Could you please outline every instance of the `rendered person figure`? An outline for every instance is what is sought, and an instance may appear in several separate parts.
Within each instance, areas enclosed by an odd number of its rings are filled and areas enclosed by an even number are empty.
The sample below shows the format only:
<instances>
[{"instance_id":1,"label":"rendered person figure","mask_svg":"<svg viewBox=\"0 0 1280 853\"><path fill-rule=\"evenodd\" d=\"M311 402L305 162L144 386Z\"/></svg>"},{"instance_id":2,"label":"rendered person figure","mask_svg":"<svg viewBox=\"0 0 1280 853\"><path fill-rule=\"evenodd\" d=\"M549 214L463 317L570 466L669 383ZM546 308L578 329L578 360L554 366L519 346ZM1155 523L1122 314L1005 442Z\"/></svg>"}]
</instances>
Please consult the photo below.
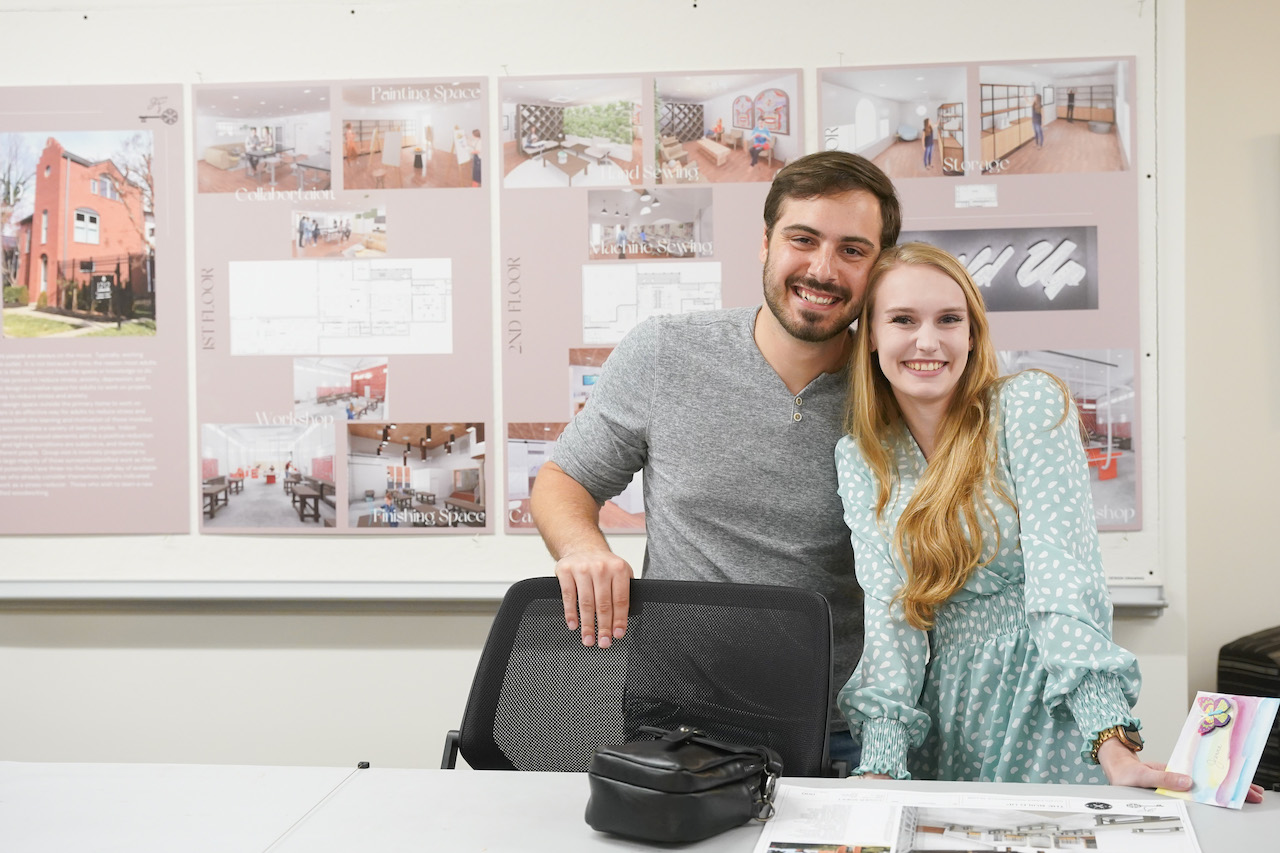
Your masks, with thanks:
<instances>
[{"instance_id":1,"label":"rendered person figure","mask_svg":"<svg viewBox=\"0 0 1280 853\"><path fill-rule=\"evenodd\" d=\"M245 152L251 174L256 174L259 157L259 152L262 146L262 141L257 128L251 128L245 143Z\"/></svg>"},{"instance_id":2,"label":"rendered person figure","mask_svg":"<svg viewBox=\"0 0 1280 853\"><path fill-rule=\"evenodd\" d=\"M632 566L612 551L600 528L600 506L625 488L635 472L644 471L646 540L645 577L785 584L822 592L832 604L837 666L852 671L861 650L861 609L848 538L835 489L834 446L843 433L846 365L853 339L849 326L860 308L867 275L882 246L895 243L902 220L891 181L867 159L846 152L828 151L796 159L777 174L766 199L759 257L763 265L764 307L736 308L657 318L641 323L626 336L608 360L583 411L572 420L539 473L532 492L532 515L554 559L563 595L566 624L588 645L607 647L626 633Z\"/></svg>"},{"instance_id":3,"label":"rendered person figure","mask_svg":"<svg viewBox=\"0 0 1280 853\"><path fill-rule=\"evenodd\" d=\"M757 165L761 153L768 149L772 142L772 136L769 130L758 122L757 123L751 134L749 147L751 159L750 166L753 167Z\"/></svg>"},{"instance_id":4,"label":"rendered person figure","mask_svg":"<svg viewBox=\"0 0 1280 853\"><path fill-rule=\"evenodd\" d=\"M859 581L864 589L866 642L860 664L840 693L839 705L863 744L859 774L883 777L1026 782L1101 782L1189 790L1190 778L1138 760L1137 720L1130 714L1139 687L1137 660L1111 640L1111 613L1076 410L1062 381L1036 369L1000 378L982 297L963 265L943 250L918 242L885 250L871 272L850 373L849 434L836 448L841 496L852 535Z\"/></svg>"},{"instance_id":5,"label":"rendered person figure","mask_svg":"<svg viewBox=\"0 0 1280 853\"><path fill-rule=\"evenodd\" d=\"M928 117L925 117L923 121L922 137L923 155L923 165L927 170L930 166L935 144L935 137L933 125Z\"/></svg>"},{"instance_id":6,"label":"rendered person figure","mask_svg":"<svg viewBox=\"0 0 1280 853\"><path fill-rule=\"evenodd\" d=\"M358 148L354 130L351 122L346 122L344 129L344 159L349 163L354 164L358 158Z\"/></svg>"}]
</instances>

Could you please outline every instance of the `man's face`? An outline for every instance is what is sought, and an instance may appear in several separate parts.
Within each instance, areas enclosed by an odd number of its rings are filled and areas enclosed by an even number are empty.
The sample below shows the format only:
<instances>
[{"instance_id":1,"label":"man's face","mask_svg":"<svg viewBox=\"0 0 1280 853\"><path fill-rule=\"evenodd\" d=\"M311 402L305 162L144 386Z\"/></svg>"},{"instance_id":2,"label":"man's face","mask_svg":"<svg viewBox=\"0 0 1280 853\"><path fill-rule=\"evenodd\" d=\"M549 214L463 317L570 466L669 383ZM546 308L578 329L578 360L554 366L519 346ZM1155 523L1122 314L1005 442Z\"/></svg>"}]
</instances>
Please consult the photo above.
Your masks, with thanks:
<instances>
[{"instance_id":1,"label":"man's face","mask_svg":"<svg viewBox=\"0 0 1280 853\"><path fill-rule=\"evenodd\" d=\"M829 340L844 332L859 314L866 289L868 275L879 253L882 224L879 202L872 194L861 189L840 194L806 199L789 198L783 201L771 238L766 232L760 254L764 266L763 283L766 304L783 329L797 340L817 343Z\"/></svg>"}]
</instances>

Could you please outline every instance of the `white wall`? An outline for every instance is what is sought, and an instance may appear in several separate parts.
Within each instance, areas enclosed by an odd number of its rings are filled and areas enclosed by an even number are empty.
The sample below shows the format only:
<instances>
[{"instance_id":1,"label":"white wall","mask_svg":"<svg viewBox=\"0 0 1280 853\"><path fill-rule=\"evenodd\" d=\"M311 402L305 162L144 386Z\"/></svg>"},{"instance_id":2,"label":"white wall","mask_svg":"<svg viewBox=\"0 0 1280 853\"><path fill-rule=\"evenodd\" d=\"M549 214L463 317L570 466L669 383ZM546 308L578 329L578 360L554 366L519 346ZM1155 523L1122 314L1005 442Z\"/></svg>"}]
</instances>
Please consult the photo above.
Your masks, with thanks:
<instances>
[{"instance_id":1,"label":"white wall","mask_svg":"<svg viewBox=\"0 0 1280 853\"><path fill-rule=\"evenodd\" d=\"M879 97L854 88L842 86L829 86L823 91L824 105L823 115L826 126L841 128L843 133L841 149L852 150L868 158L874 158L893 144L898 128L904 121L911 124L914 114L899 102ZM850 141L857 138L854 131L858 106L863 101L869 102L874 108L876 115L874 138L868 142L857 140L863 144L847 147ZM882 127L887 130L886 134L879 133Z\"/></svg>"},{"instance_id":2,"label":"white wall","mask_svg":"<svg viewBox=\"0 0 1280 853\"><path fill-rule=\"evenodd\" d=\"M618 9L595 0L560 0L552 27L544 5L515 0L474 0L465 4L325 0L247 4L105 0L35 11L31 0L0 0L0 31L7 35L0 85L167 82L206 83L481 75L489 77L492 121L499 123L495 81L499 76L740 69L751 60L770 67L804 67L806 136L817 149L815 67L1046 57L1140 55L1138 169L1155 172L1152 90L1153 4L1083 0L1048 28L1034 25L1020 0L935 5L901 39L902 10L889 4L851 6L844 0L802 0L785 8L755 0L724 1L648 0L644 21L663 20L662 39L634 38L618 28ZM445 731L457 723L494 604L372 601L340 605L203 601L186 604L40 604L0 603L0 666L8 699L0 704L0 758L13 760L193 762L434 766ZM1214 349L1252 338L1227 330L1228 316L1246 313L1254 325L1279 314L1191 296L1219 326L1197 329L1195 352L1232 379L1195 364L1195 511L1186 516L1181 504L1182 455L1162 452L1160 513L1147 520L1165 530L1159 567L1173 606L1157 620L1121 618L1116 637L1139 654L1148 679L1140 709L1156 754L1170 750L1187 699L1186 648L1189 627L1184 522L1189 523L1196 571L1258 569L1239 578L1252 590L1272 583L1255 530L1267 530L1266 482L1275 480L1276 387L1260 357L1248 364ZM391 579L415 580L464 567L473 580L509 580L514 566L532 573L551 569L537 537L502 535L316 539L291 536L0 538L0 577L83 578L87 575L253 580L264 566L283 576L351 577L352 566L374 567ZM1220 115L1209 109L1196 132L1240 153L1229 174L1259 211L1258 221L1241 220L1227 188L1198 196L1205 221L1215 214L1236 231L1204 243L1197 282L1212 281L1220 293L1223 277L1205 274L1207 248L1234 245L1253 252L1242 269L1257 281L1231 283L1267 306L1279 290L1262 291L1263 254L1278 223L1264 186L1276 187L1275 118L1253 104ZM1173 53L1161 79L1161 216L1156 220L1153 184L1143 184L1144 241L1160 233L1160 275L1172 294L1142 334L1161 359L1183 332L1180 232L1167 236L1182 207L1181 2L1160 2L1161 49ZM134 43L88 77L82 64L49 61L45 40L12 34L58 32L61 55L88 55L102 43ZM1218 459L1230 426L1243 422L1265 431L1249 451L1261 461L1255 472ZM1162 384L1161 439L1177 443L1183 394L1179 372ZM1263 621L1264 596L1255 595L1225 630L1192 623L1198 641ZM247 15L286 19L288 36L266 42L245 34ZM1199 584L1196 614L1229 593ZM624 536L615 545L637 566L643 543ZM1221 133L1244 113L1257 125L1252 135ZM1153 292L1155 247L1145 244L1144 287ZM1245 183L1248 164L1262 167L1270 182ZM501 442L489 441L490 461L502 470ZM1247 53L1225 43L1216 49L1243 62ZM1241 387L1261 398L1240 403ZM1241 69L1234 81L1262 79ZM1229 487L1235 476L1252 491ZM1259 40L1275 26L1254 28Z\"/></svg>"},{"instance_id":3,"label":"white wall","mask_svg":"<svg viewBox=\"0 0 1280 853\"><path fill-rule=\"evenodd\" d=\"M1216 683L1216 662L1219 646L1240 636L1280 624L1280 573L1271 539L1276 520L1276 485L1280 480L1280 384L1274 364L1280 296L1276 273L1275 233L1280 232L1280 114L1260 106L1258 86L1280 74L1280 59L1272 45L1280 20L1280 7L1269 2L1195 0L1188 7L1187 83L1186 312L1187 398L1188 620L1190 689L1212 689Z\"/></svg>"}]
</instances>

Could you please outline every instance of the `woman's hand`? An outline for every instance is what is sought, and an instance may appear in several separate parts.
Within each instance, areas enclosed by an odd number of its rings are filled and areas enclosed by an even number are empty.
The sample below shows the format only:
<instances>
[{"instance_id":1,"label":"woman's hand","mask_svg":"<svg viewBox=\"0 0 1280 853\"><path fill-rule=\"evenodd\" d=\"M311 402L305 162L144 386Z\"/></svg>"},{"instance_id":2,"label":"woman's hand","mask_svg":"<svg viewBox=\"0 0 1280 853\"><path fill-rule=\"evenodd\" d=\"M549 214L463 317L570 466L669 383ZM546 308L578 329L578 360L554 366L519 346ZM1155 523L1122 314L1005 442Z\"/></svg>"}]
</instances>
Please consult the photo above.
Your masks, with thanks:
<instances>
[{"instance_id":1,"label":"woman's hand","mask_svg":"<svg viewBox=\"0 0 1280 853\"><path fill-rule=\"evenodd\" d=\"M1186 775L1167 771L1164 764L1142 762L1135 753L1113 738L1103 743L1098 751L1098 759L1110 785L1153 789L1157 787L1175 791L1189 791L1192 786L1192 778ZM1263 789L1254 783L1246 796L1246 802L1257 803L1262 801Z\"/></svg>"}]
</instances>

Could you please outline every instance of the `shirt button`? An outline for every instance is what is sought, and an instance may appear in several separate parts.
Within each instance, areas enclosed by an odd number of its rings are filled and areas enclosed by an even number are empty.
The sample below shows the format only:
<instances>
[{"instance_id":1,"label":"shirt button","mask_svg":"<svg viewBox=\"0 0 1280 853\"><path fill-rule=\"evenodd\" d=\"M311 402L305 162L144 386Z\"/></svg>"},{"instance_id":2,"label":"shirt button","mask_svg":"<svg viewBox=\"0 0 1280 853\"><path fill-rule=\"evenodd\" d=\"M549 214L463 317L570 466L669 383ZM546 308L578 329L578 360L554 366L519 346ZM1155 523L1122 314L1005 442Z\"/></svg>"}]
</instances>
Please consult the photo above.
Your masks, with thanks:
<instances>
[{"instance_id":1,"label":"shirt button","mask_svg":"<svg viewBox=\"0 0 1280 853\"><path fill-rule=\"evenodd\" d=\"M801 421L802 417L801 413L797 412L793 414L793 420L797 422Z\"/></svg>"},{"instance_id":2,"label":"shirt button","mask_svg":"<svg viewBox=\"0 0 1280 853\"><path fill-rule=\"evenodd\" d=\"M795 399L795 405L798 406L802 406L803 404L803 398L799 396L798 395Z\"/></svg>"}]
</instances>

